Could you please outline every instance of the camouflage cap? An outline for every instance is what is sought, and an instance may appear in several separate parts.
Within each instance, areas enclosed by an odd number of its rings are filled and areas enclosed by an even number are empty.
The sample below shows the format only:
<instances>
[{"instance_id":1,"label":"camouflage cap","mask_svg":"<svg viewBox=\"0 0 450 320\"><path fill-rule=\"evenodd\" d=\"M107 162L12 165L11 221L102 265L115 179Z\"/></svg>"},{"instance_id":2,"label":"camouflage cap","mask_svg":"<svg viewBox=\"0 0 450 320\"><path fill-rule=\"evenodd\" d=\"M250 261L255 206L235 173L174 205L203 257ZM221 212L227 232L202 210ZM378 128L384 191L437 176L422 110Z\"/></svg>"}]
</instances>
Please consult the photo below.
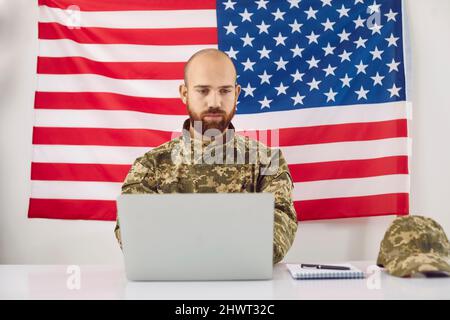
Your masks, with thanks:
<instances>
[{"instance_id":1,"label":"camouflage cap","mask_svg":"<svg viewBox=\"0 0 450 320\"><path fill-rule=\"evenodd\" d=\"M377 265L384 268L389 273L395 276L402 277L421 275L431 276L436 275L450 275L450 243L443 229L437 222L430 218L416 215L397 217L389 227L386 232L380 246L380 250L377 261Z\"/></svg>"}]
</instances>

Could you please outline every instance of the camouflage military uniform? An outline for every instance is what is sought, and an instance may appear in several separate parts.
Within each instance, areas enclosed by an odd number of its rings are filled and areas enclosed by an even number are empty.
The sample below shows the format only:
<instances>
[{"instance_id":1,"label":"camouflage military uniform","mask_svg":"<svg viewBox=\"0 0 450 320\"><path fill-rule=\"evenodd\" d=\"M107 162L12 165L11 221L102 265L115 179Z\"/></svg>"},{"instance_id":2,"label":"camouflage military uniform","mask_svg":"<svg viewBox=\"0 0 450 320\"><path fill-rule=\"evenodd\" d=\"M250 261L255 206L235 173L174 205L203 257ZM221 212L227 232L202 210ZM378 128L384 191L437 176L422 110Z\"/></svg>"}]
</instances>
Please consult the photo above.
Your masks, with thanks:
<instances>
[{"instance_id":1,"label":"camouflage military uniform","mask_svg":"<svg viewBox=\"0 0 450 320\"><path fill-rule=\"evenodd\" d=\"M377 261L377 265L385 268L387 272L395 276L403 277L414 276L422 274L427 275L441 275L450 274L450 243L443 229L437 222L430 218L421 216L414 215L412 216L404 216L396 218L389 227L386 232L380 246L380 250Z\"/></svg>"},{"instance_id":2,"label":"camouflage military uniform","mask_svg":"<svg viewBox=\"0 0 450 320\"><path fill-rule=\"evenodd\" d=\"M214 141L210 142L194 139L185 134L155 148L135 160L128 174L122 187L122 194L163 193L201 193L268 192L273 193L275 197L273 260L274 264L281 261L291 246L297 230L297 218L292 199L293 182L286 162L278 148L276 153L258 141L237 134L223 135L224 139L220 142ZM118 220L114 231L121 246L120 225ZM255 161L250 160L257 150L266 157L266 162L262 156ZM183 124L184 133L188 132L189 124L189 118ZM234 128L231 123L227 132L234 132ZM231 155L234 160L231 164L226 159ZM221 163L216 159L223 159ZM193 148L200 145L199 149Z\"/></svg>"}]
</instances>

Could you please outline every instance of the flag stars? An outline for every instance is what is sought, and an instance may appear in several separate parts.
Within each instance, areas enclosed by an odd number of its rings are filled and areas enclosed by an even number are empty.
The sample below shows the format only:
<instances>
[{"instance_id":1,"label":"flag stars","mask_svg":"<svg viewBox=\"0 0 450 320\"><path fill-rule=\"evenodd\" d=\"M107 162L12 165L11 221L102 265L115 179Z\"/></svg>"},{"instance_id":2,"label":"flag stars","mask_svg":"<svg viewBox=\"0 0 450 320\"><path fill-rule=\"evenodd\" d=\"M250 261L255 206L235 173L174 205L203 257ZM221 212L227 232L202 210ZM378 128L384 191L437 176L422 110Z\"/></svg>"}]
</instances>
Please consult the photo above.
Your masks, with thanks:
<instances>
[{"instance_id":1,"label":"flag stars","mask_svg":"<svg viewBox=\"0 0 450 320\"><path fill-rule=\"evenodd\" d=\"M346 6L342 5L341 9L337 9L336 11L340 14L339 17L340 18L344 17L345 16L349 17L348 13L350 10L349 8L345 8L345 7Z\"/></svg>"},{"instance_id":2,"label":"flag stars","mask_svg":"<svg viewBox=\"0 0 450 320\"><path fill-rule=\"evenodd\" d=\"M274 14L274 21L281 20L285 21L284 20L283 16L285 15L285 12L281 12L278 7L277 11L272 13L273 16Z\"/></svg>"},{"instance_id":3,"label":"flag stars","mask_svg":"<svg viewBox=\"0 0 450 320\"><path fill-rule=\"evenodd\" d=\"M386 41L388 41L388 47L392 46L392 45L396 47L397 47L397 42L399 39L398 37L394 37L393 33L392 32L389 38L385 38Z\"/></svg>"},{"instance_id":4,"label":"flag stars","mask_svg":"<svg viewBox=\"0 0 450 320\"><path fill-rule=\"evenodd\" d=\"M393 12L391 8L389 11L389 13L385 14L384 14L387 18L387 22L391 21L391 20L395 22L397 21L395 16L399 14L397 12Z\"/></svg>"},{"instance_id":5,"label":"flag stars","mask_svg":"<svg viewBox=\"0 0 450 320\"><path fill-rule=\"evenodd\" d=\"M386 90L390 92L390 98L393 98L395 96L400 97L399 91L403 88L399 87L396 87L395 83L391 89L388 89Z\"/></svg>"},{"instance_id":6,"label":"flag stars","mask_svg":"<svg viewBox=\"0 0 450 320\"><path fill-rule=\"evenodd\" d=\"M262 21L260 25L256 25L259 30L259 34L264 33L269 34L268 29L270 26L271 25L266 25L264 21Z\"/></svg>"},{"instance_id":7,"label":"flag stars","mask_svg":"<svg viewBox=\"0 0 450 320\"><path fill-rule=\"evenodd\" d=\"M269 1L267 0L258 0L260 1L255 1L255 2L258 6L257 10L258 9L262 9L261 8L267 9L267 7L266 6Z\"/></svg>"},{"instance_id":8,"label":"flag stars","mask_svg":"<svg viewBox=\"0 0 450 320\"><path fill-rule=\"evenodd\" d=\"M290 4L290 9L292 9L294 7L299 8L299 4L301 0L287 0Z\"/></svg>"},{"instance_id":9,"label":"flag stars","mask_svg":"<svg viewBox=\"0 0 450 320\"><path fill-rule=\"evenodd\" d=\"M260 59L266 58L270 59L269 53L273 50L269 50L265 48L265 46L263 46L263 48L261 50L257 50L260 55Z\"/></svg>"},{"instance_id":10,"label":"flag stars","mask_svg":"<svg viewBox=\"0 0 450 320\"><path fill-rule=\"evenodd\" d=\"M273 37L273 38L276 42L275 46L281 45L285 46L285 42L284 42L287 38L288 37L283 37L280 31L277 37Z\"/></svg>"},{"instance_id":11,"label":"flag stars","mask_svg":"<svg viewBox=\"0 0 450 320\"><path fill-rule=\"evenodd\" d=\"M293 83L295 83L297 81L303 81L303 76L305 75L304 73L300 73L297 68L296 71L293 75L292 73L291 75L293 78Z\"/></svg>"},{"instance_id":12,"label":"flag stars","mask_svg":"<svg viewBox=\"0 0 450 320\"><path fill-rule=\"evenodd\" d=\"M356 44L356 48L358 49L360 47L366 48L365 43L366 41L367 43L367 39L362 39L364 38L358 37L360 38L356 41L353 42Z\"/></svg>"},{"instance_id":13,"label":"flag stars","mask_svg":"<svg viewBox=\"0 0 450 320\"><path fill-rule=\"evenodd\" d=\"M347 40L348 42L349 38L349 37L351 33L347 33L345 29L343 29L343 30L340 34L336 34L340 37L340 42L342 42Z\"/></svg>"},{"instance_id":14,"label":"flag stars","mask_svg":"<svg viewBox=\"0 0 450 320\"><path fill-rule=\"evenodd\" d=\"M344 78L340 78L340 82L341 80L343 84L342 83L342 87L345 87L346 86L350 88L350 82L353 78L348 77L348 73L347 75L346 73Z\"/></svg>"},{"instance_id":15,"label":"flag stars","mask_svg":"<svg viewBox=\"0 0 450 320\"><path fill-rule=\"evenodd\" d=\"M253 64L254 66L255 62L251 62L248 57L246 62L242 62L242 63L244 66L244 71L249 70L254 71L253 68Z\"/></svg>"},{"instance_id":16,"label":"flag stars","mask_svg":"<svg viewBox=\"0 0 450 320\"><path fill-rule=\"evenodd\" d=\"M331 87L329 90L330 91L323 94L328 97L326 102L335 101L335 97L337 94L337 92L334 92Z\"/></svg>"},{"instance_id":17,"label":"flag stars","mask_svg":"<svg viewBox=\"0 0 450 320\"><path fill-rule=\"evenodd\" d=\"M385 77L384 76L380 76L378 72L377 72L375 76L371 77L371 78L374 82L374 86L378 85L383 86L382 81Z\"/></svg>"},{"instance_id":18,"label":"flag stars","mask_svg":"<svg viewBox=\"0 0 450 320\"><path fill-rule=\"evenodd\" d=\"M380 11L380 7L381 5L376 3L376 1L374 1L372 5L368 6L369 13L372 14Z\"/></svg>"},{"instance_id":19,"label":"flag stars","mask_svg":"<svg viewBox=\"0 0 450 320\"><path fill-rule=\"evenodd\" d=\"M363 99L367 100L367 93L369 93L369 90L365 90L362 85L360 89L360 90L354 92L358 95L358 98L356 99L360 100Z\"/></svg>"},{"instance_id":20,"label":"flag stars","mask_svg":"<svg viewBox=\"0 0 450 320\"><path fill-rule=\"evenodd\" d=\"M242 89L245 93L245 94L244 98L245 97L249 95L253 97L254 97L253 92L253 91L257 89L252 87L251 88L250 83L248 83L247 87L243 87Z\"/></svg>"},{"instance_id":21,"label":"flag stars","mask_svg":"<svg viewBox=\"0 0 450 320\"><path fill-rule=\"evenodd\" d=\"M373 35L376 33L380 34L381 36L381 31L382 25L379 25L375 22L370 28L369 26L369 30L373 31L372 32L372 36Z\"/></svg>"},{"instance_id":22,"label":"flag stars","mask_svg":"<svg viewBox=\"0 0 450 320\"><path fill-rule=\"evenodd\" d=\"M294 106L298 104L304 105L303 104L303 100L305 97L306 96L301 96L299 93L298 91L295 96L290 98L294 100Z\"/></svg>"},{"instance_id":23,"label":"flag stars","mask_svg":"<svg viewBox=\"0 0 450 320\"><path fill-rule=\"evenodd\" d=\"M381 56L384 51L383 50L379 50L377 46L376 46L374 51L370 51L370 53L371 53L373 57L372 60L378 59L382 60L382 57Z\"/></svg>"},{"instance_id":24,"label":"flag stars","mask_svg":"<svg viewBox=\"0 0 450 320\"><path fill-rule=\"evenodd\" d=\"M333 26L335 23L336 22L332 22L327 18L326 22L322 23L321 23L324 27L324 31L330 30L334 31Z\"/></svg>"},{"instance_id":25,"label":"flag stars","mask_svg":"<svg viewBox=\"0 0 450 320\"><path fill-rule=\"evenodd\" d=\"M230 21L228 26L224 26L224 28L227 30L226 35L228 35L230 33L236 34L235 32L235 28L236 30L237 26L232 25L231 21Z\"/></svg>"},{"instance_id":26,"label":"flag stars","mask_svg":"<svg viewBox=\"0 0 450 320\"><path fill-rule=\"evenodd\" d=\"M318 67L318 62L319 64L320 60L316 60L314 56L312 56L310 60L306 60L306 61L309 65L309 69L316 68Z\"/></svg>"},{"instance_id":27,"label":"flag stars","mask_svg":"<svg viewBox=\"0 0 450 320\"><path fill-rule=\"evenodd\" d=\"M338 55L341 59L341 62L346 61L344 60L351 61L350 58L350 54L351 56L352 52L347 52L345 49L342 54Z\"/></svg>"},{"instance_id":28,"label":"flag stars","mask_svg":"<svg viewBox=\"0 0 450 320\"><path fill-rule=\"evenodd\" d=\"M236 56L239 51L235 51L231 45L230 50L224 52L229 56L229 57L234 59L237 60L237 57Z\"/></svg>"},{"instance_id":29,"label":"flag stars","mask_svg":"<svg viewBox=\"0 0 450 320\"><path fill-rule=\"evenodd\" d=\"M316 17L316 12L317 14L318 10L314 10L310 5L309 10L305 11L304 11L307 15L307 20L312 19L310 18L314 19L318 19Z\"/></svg>"},{"instance_id":30,"label":"flag stars","mask_svg":"<svg viewBox=\"0 0 450 320\"><path fill-rule=\"evenodd\" d=\"M318 35L314 34L314 31L312 31L311 34L306 36L309 40L308 44L310 44L314 42L314 43L318 44L317 38L318 39L320 35Z\"/></svg>"},{"instance_id":31,"label":"flag stars","mask_svg":"<svg viewBox=\"0 0 450 320\"><path fill-rule=\"evenodd\" d=\"M293 53L293 58L297 56L302 57L302 52L306 49L298 47L298 44L296 44L295 48L291 49L290 49Z\"/></svg>"},{"instance_id":32,"label":"flag stars","mask_svg":"<svg viewBox=\"0 0 450 320\"><path fill-rule=\"evenodd\" d=\"M270 84L270 77L271 79L272 75L267 74L266 70L265 70L262 75L259 75L257 76L261 78L261 83L259 84L261 84L265 83Z\"/></svg>"},{"instance_id":33,"label":"flag stars","mask_svg":"<svg viewBox=\"0 0 450 320\"><path fill-rule=\"evenodd\" d=\"M243 43L243 47L248 46L246 45L253 47L252 42L255 38L250 37L248 33L246 33L246 36L240 39L245 43Z\"/></svg>"},{"instance_id":34,"label":"flag stars","mask_svg":"<svg viewBox=\"0 0 450 320\"><path fill-rule=\"evenodd\" d=\"M362 19L360 16L360 14L356 20L353 20L353 21L355 24L355 29L358 29L360 27L364 27L364 23L366 20L367 19Z\"/></svg>"},{"instance_id":35,"label":"flag stars","mask_svg":"<svg viewBox=\"0 0 450 320\"><path fill-rule=\"evenodd\" d=\"M238 14L242 16L242 22L247 21L251 22L251 17L253 14L254 13L249 13L246 8L243 13L240 13Z\"/></svg>"},{"instance_id":36,"label":"flag stars","mask_svg":"<svg viewBox=\"0 0 450 320\"><path fill-rule=\"evenodd\" d=\"M319 90L319 84L322 82L320 81L315 80L315 78L313 78L312 81L307 83L310 87L310 91L315 90L313 89Z\"/></svg>"},{"instance_id":37,"label":"flag stars","mask_svg":"<svg viewBox=\"0 0 450 320\"><path fill-rule=\"evenodd\" d=\"M362 73L366 74L366 70L365 70L368 66L369 65L364 65L362 61L361 59L360 64L354 66L357 68L357 74Z\"/></svg>"},{"instance_id":38,"label":"flag stars","mask_svg":"<svg viewBox=\"0 0 450 320\"><path fill-rule=\"evenodd\" d=\"M398 72L399 71L398 68L399 64L400 66L400 62L396 62L393 58L391 63L386 64L389 68L389 72L396 71Z\"/></svg>"},{"instance_id":39,"label":"flag stars","mask_svg":"<svg viewBox=\"0 0 450 320\"><path fill-rule=\"evenodd\" d=\"M286 89L290 88L288 87L290 86L284 86L282 82L281 82L279 86L274 88L277 90L277 96L281 94L286 94Z\"/></svg>"},{"instance_id":40,"label":"flag stars","mask_svg":"<svg viewBox=\"0 0 450 320\"><path fill-rule=\"evenodd\" d=\"M292 32L292 33L297 32L301 33L301 26L302 28L303 24L298 23L296 19L295 19L293 24L289 24L290 28L291 26Z\"/></svg>"},{"instance_id":41,"label":"flag stars","mask_svg":"<svg viewBox=\"0 0 450 320\"><path fill-rule=\"evenodd\" d=\"M225 6L225 10L230 9L234 10L234 6L236 3L237 2L233 2L230 0L226 1L228 2L223 2L224 6Z\"/></svg>"},{"instance_id":42,"label":"flag stars","mask_svg":"<svg viewBox=\"0 0 450 320\"><path fill-rule=\"evenodd\" d=\"M322 4L322 7L327 6L332 6L331 2L333 1L331 0L321 0Z\"/></svg>"},{"instance_id":43,"label":"flag stars","mask_svg":"<svg viewBox=\"0 0 450 320\"><path fill-rule=\"evenodd\" d=\"M334 70L338 67L333 67L329 64L328 63L328 67L324 69L321 69L326 72L325 77L326 77L330 75L336 76L335 75Z\"/></svg>"},{"instance_id":44,"label":"flag stars","mask_svg":"<svg viewBox=\"0 0 450 320\"><path fill-rule=\"evenodd\" d=\"M279 57L281 58L277 61L274 61L274 62L277 66L277 70L283 69L286 70L286 67L285 67L288 62L289 61L284 61L282 57Z\"/></svg>"},{"instance_id":45,"label":"flag stars","mask_svg":"<svg viewBox=\"0 0 450 320\"><path fill-rule=\"evenodd\" d=\"M321 48L325 51L325 56L329 55L330 53L331 55L334 54L334 49L335 51L336 47L331 47L330 42L329 44L328 42L327 47L325 47Z\"/></svg>"},{"instance_id":46,"label":"flag stars","mask_svg":"<svg viewBox=\"0 0 450 320\"><path fill-rule=\"evenodd\" d=\"M258 101L261 105L261 109L268 108L270 108L270 103L274 100L269 100L265 95L264 98L265 99Z\"/></svg>"}]
</instances>

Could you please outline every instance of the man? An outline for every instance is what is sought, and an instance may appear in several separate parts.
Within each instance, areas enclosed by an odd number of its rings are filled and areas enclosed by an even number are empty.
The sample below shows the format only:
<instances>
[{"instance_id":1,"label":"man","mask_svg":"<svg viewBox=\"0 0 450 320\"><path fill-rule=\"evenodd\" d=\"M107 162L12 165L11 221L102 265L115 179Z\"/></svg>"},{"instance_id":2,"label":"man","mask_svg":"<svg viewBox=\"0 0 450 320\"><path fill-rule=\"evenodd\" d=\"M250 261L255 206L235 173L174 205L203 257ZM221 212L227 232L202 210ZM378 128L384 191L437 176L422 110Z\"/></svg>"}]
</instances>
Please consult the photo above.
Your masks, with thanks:
<instances>
[{"instance_id":1,"label":"man","mask_svg":"<svg viewBox=\"0 0 450 320\"><path fill-rule=\"evenodd\" d=\"M293 182L286 162L279 150L273 151L258 141L234 133L234 127L231 122L236 110L236 104L241 88L236 83L236 70L232 61L225 53L216 49L204 49L193 55L185 65L184 74L184 84L180 85L179 90L182 101L186 104L189 118L184 121L182 136L171 140L150 151L135 160L122 187L122 194L156 193L261 192L275 193L275 210L273 256L273 264L281 261L291 246L297 230L297 219L291 196L292 196ZM114 232L121 246L119 220Z\"/></svg>"}]
</instances>

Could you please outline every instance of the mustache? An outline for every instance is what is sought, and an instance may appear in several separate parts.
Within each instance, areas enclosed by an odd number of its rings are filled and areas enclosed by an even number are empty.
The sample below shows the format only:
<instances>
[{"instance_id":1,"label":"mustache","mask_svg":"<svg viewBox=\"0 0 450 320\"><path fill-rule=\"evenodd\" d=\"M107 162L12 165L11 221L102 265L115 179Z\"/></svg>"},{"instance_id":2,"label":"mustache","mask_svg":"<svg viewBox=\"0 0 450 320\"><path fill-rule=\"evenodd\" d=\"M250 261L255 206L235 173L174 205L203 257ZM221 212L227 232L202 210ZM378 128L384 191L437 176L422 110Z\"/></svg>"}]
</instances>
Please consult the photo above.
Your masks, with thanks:
<instances>
[{"instance_id":1,"label":"mustache","mask_svg":"<svg viewBox=\"0 0 450 320\"><path fill-rule=\"evenodd\" d=\"M225 113L226 112L222 110L217 108L211 108L206 111L202 113L202 116L209 114L220 114L224 115Z\"/></svg>"}]
</instances>

